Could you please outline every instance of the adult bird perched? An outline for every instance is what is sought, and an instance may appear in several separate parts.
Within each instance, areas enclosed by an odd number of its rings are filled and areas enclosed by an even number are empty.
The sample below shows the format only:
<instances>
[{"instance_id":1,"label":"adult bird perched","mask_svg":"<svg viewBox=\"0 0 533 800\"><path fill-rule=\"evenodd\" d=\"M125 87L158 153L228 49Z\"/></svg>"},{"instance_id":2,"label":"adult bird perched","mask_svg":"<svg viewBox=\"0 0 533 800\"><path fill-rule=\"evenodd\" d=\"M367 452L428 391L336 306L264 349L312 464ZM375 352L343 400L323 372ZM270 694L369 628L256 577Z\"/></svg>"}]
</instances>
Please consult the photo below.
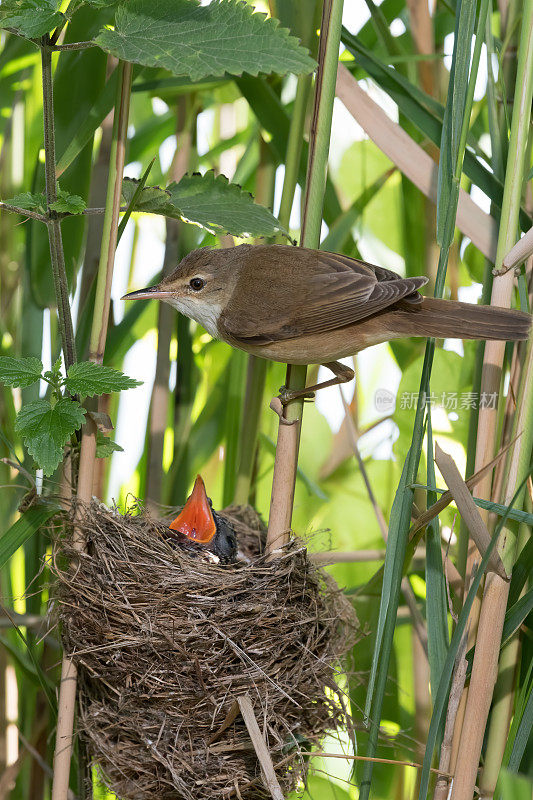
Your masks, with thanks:
<instances>
[{"instance_id":1,"label":"adult bird perched","mask_svg":"<svg viewBox=\"0 0 533 800\"><path fill-rule=\"evenodd\" d=\"M429 280L424 277L403 278L391 271L344 255L285 245L241 245L230 249L201 248L187 255L172 272L157 285L126 294L125 299L161 299L200 324L213 336L257 356L292 364L323 364L333 371L337 378L301 391L281 393L282 403L307 394L314 389L351 379L354 372L336 361L372 345L402 337L421 337L512 340L527 339L531 322L530 316L520 311L425 297L417 291Z\"/></svg>"},{"instance_id":2,"label":"adult bird perched","mask_svg":"<svg viewBox=\"0 0 533 800\"><path fill-rule=\"evenodd\" d=\"M234 563L237 555L237 546L235 532L227 521L213 511L211 500L207 496L204 483L200 475L198 475L191 493L179 515L170 523L168 534L170 538L192 553L204 554L212 561L216 563Z\"/></svg>"}]
</instances>

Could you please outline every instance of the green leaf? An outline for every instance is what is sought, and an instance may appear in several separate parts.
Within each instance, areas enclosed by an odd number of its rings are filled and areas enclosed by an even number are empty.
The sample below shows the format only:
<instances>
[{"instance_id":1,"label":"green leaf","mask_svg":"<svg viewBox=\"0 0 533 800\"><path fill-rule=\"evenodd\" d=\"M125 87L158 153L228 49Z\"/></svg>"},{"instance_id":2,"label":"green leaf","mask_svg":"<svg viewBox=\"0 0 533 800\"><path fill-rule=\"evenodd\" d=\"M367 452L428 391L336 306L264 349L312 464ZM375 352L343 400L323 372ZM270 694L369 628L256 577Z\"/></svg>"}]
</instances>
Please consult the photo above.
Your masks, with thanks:
<instances>
[{"instance_id":1,"label":"green leaf","mask_svg":"<svg viewBox=\"0 0 533 800\"><path fill-rule=\"evenodd\" d=\"M120 241L132 212L135 208L143 190L144 190L147 179L155 161L155 156L150 162L138 182L134 193L119 224L117 234L117 246Z\"/></svg>"},{"instance_id":2,"label":"green leaf","mask_svg":"<svg viewBox=\"0 0 533 800\"><path fill-rule=\"evenodd\" d=\"M96 458L104 458L110 456L114 452L123 451L122 447L99 431L97 433Z\"/></svg>"},{"instance_id":3,"label":"green leaf","mask_svg":"<svg viewBox=\"0 0 533 800\"><path fill-rule=\"evenodd\" d=\"M226 73L241 75L244 71L256 76L259 72L283 74L290 72L299 74L311 72L316 65L308 53L286 29L280 28L277 20L253 11L247 3L236 0L215 0L207 6L200 6L198 0L158 0L148 4L143 0L131 0L126 4L121 5L117 12L114 30L103 30L96 39L97 44L106 51L122 59L147 66L164 67L175 75L186 75L195 81L208 76L220 76Z\"/></svg>"},{"instance_id":4,"label":"green leaf","mask_svg":"<svg viewBox=\"0 0 533 800\"><path fill-rule=\"evenodd\" d=\"M43 369L43 364L37 357L19 358L8 356L0 356L0 381L7 386L19 387L24 388L34 383L40 379Z\"/></svg>"},{"instance_id":5,"label":"green leaf","mask_svg":"<svg viewBox=\"0 0 533 800\"><path fill-rule=\"evenodd\" d=\"M105 366L91 362L77 362L69 368L65 382L65 387L69 392L83 396L93 396L133 388L143 383L136 380L111 367Z\"/></svg>"},{"instance_id":6,"label":"green leaf","mask_svg":"<svg viewBox=\"0 0 533 800\"><path fill-rule=\"evenodd\" d=\"M4 566L15 552L45 523L59 510L55 506L35 505L27 509L0 538L0 568Z\"/></svg>"},{"instance_id":7,"label":"green leaf","mask_svg":"<svg viewBox=\"0 0 533 800\"><path fill-rule=\"evenodd\" d=\"M61 0L3 0L0 9L0 27L13 29L26 38L36 38L48 33L63 22L65 16L58 10L61 5Z\"/></svg>"},{"instance_id":8,"label":"green leaf","mask_svg":"<svg viewBox=\"0 0 533 800\"><path fill-rule=\"evenodd\" d=\"M15 423L15 428L21 435L29 452L43 470L45 475L51 475L57 467L62 457L63 449L72 433L80 428L84 421L85 411L78 402L67 398L63 398L52 407L49 401L42 399L22 407L17 416Z\"/></svg>"},{"instance_id":9,"label":"green leaf","mask_svg":"<svg viewBox=\"0 0 533 800\"><path fill-rule=\"evenodd\" d=\"M428 524L426 531L426 565L425 569L426 587L426 614L428 641L428 653L430 668L430 677L432 697L436 694L448 647L448 608L444 568L442 561L441 539L438 516ZM435 486L435 480L433 434L431 419L431 406L427 414L427 474L428 484ZM435 493L432 489L427 495L427 508L435 503L437 498Z\"/></svg>"},{"instance_id":10,"label":"green leaf","mask_svg":"<svg viewBox=\"0 0 533 800\"><path fill-rule=\"evenodd\" d=\"M533 575L533 537L529 537L527 542L521 551L513 567L508 602L509 606L513 605L519 600L522 590L526 583ZM533 525L533 519L527 524Z\"/></svg>"},{"instance_id":11,"label":"green leaf","mask_svg":"<svg viewBox=\"0 0 533 800\"><path fill-rule=\"evenodd\" d=\"M502 645L506 642L522 624L533 608L533 589L529 589L516 603L509 607L506 613L502 635Z\"/></svg>"},{"instance_id":12,"label":"green leaf","mask_svg":"<svg viewBox=\"0 0 533 800\"><path fill-rule=\"evenodd\" d=\"M197 174L184 176L178 183L172 183L165 189L158 187L145 187L134 205L137 211L156 213L194 223L212 232L224 232L235 236L270 237L278 232L287 233L269 210L254 202L253 197L237 185L230 183L224 175L216 176L212 170L203 175ZM133 198L138 184L136 180L124 179L122 189L125 201L129 203Z\"/></svg>"},{"instance_id":13,"label":"green leaf","mask_svg":"<svg viewBox=\"0 0 533 800\"><path fill-rule=\"evenodd\" d=\"M70 193L61 189L58 189L58 199L49 207L54 211L72 214L80 214L85 210L86 204L82 197Z\"/></svg>"},{"instance_id":14,"label":"green leaf","mask_svg":"<svg viewBox=\"0 0 533 800\"><path fill-rule=\"evenodd\" d=\"M24 209L34 211L45 214L47 206L46 197L44 193L38 193L24 192L16 195L12 198L7 199L5 203Z\"/></svg>"},{"instance_id":15,"label":"green leaf","mask_svg":"<svg viewBox=\"0 0 533 800\"><path fill-rule=\"evenodd\" d=\"M437 242L447 249L451 244L454 228L449 219L453 209L453 223L455 219L458 199L458 185L454 181L455 170L458 165L460 137L462 125L468 123L465 117L466 109L466 98L470 71L472 38L474 31L476 12L476 3L472 0L462 0L457 10L454 45L442 131L438 176L437 201Z\"/></svg>"}]
</instances>

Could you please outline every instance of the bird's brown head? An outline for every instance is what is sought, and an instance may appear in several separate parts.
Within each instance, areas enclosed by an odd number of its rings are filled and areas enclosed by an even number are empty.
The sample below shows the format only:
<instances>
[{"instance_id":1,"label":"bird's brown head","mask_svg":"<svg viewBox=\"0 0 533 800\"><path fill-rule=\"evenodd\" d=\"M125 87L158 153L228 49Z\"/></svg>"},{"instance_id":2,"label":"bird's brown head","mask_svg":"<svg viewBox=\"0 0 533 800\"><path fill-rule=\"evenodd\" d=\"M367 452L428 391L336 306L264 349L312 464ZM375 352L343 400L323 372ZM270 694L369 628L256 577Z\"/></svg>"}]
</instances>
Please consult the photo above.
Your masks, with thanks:
<instances>
[{"instance_id":1,"label":"bird's brown head","mask_svg":"<svg viewBox=\"0 0 533 800\"><path fill-rule=\"evenodd\" d=\"M194 251L187 255L169 275L157 285L128 293L123 299L158 299L170 304L181 313L198 322L213 336L217 336L217 320L231 297L237 278L234 252L242 248L219 250L206 247Z\"/></svg>"},{"instance_id":2,"label":"bird's brown head","mask_svg":"<svg viewBox=\"0 0 533 800\"><path fill-rule=\"evenodd\" d=\"M209 544L215 536L217 529L216 522L206 492L204 483L200 475L198 475L191 493L180 513L169 526L171 530L179 532L192 541L205 545Z\"/></svg>"}]
</instances>

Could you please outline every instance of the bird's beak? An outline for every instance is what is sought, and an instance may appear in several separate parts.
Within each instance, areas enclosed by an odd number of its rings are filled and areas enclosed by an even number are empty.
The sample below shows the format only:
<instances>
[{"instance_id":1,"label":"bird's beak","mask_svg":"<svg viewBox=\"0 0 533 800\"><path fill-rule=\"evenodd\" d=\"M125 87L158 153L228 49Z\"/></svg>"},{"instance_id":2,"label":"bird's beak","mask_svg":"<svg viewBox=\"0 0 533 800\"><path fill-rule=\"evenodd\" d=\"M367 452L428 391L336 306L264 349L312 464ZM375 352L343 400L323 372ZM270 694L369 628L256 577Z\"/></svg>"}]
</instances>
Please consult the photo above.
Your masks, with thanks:
<instances>
[{"instance_id":1,"label":"bird's beak","mask_svg":"<svg viewBox=\"0 0 533 800\"><path fill-rule=\"evenodd\" d=\"M194 485L193 490L180 514L170 525L170 529L178 531L193 541L206 544L212 540L216 532L216 525L212 510L211 510L202 478L198 475Z\"/></svg>"},{"instance_id":2,"label":"bird's beak","mask_svg":"<svg viewBox=\"0 0 533 800\"><path fill-rule=\"evenodd\" d=\"M173 294L173 292L161 290L158 284L156 286L144 288L139 290L134 291L122 296L121 300L146 299L166 299Z\"/></svg>"}]
</instances>

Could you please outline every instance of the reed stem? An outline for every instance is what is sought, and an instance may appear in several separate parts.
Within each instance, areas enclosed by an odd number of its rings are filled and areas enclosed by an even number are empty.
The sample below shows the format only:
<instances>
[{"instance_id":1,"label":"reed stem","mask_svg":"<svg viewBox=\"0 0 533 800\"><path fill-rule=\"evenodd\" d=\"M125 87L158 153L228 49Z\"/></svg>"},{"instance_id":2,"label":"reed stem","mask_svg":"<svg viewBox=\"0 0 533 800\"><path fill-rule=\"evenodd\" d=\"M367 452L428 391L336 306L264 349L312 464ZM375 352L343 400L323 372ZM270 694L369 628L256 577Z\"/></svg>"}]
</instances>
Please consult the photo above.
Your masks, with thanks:
<instances>
[{"instance_id":1,"label":"reed stem","mask_svg":"<svg viewBox=\"0 0 533 800\"><path fill-rule=\"evenodd\" d=\"M53 100L52 50L48 35L42 38L41 51L44 137L46 198L47 202L47 224L50 248L51 261L60 333L66 370L76 361L76 352L63 247L60 221L49 208L57 199L55 131Z\"/></svg>"},{"instance_id":2,"label":"reed stem","mask_svg":"<svg viewBox=\"0 0 533 800\"><path fill-rule=\"evenodd\" d=\"M465 800L471 797L474 789L482 744L496 677L496 667L501 638L498 634L504 617L508 593L508 584L492 575L484 593L471 680L466 703L465 714L459 746L452 800ZM500 268L504 257L515 242L523 184L533 87L533 0L525 0L518 57L518 64L501 220L495 268ZM531 385L531 364L529 363L523 382L523 401L518 410L517 424L523 432L515 447L506 484L506 495L512 494L523 473L524 464L528 463L531 451L531 419L524 419L524 415L532 415L533 389ZM498 415L497 409L480 408L476 460L476 470L489 461L494 453ZM505 342L486 342L481 391L491 392L499 390L505 350ZM491 301L493 305L510 307L515 276L511 273L494 278ZM500 552L507 567L514 561L515 543L507 530L502 532ZM483 498L490 498L491 485L490 474L478 485L477 494ZM494 666L493 671L487 668L488 663Z\"/></svg>"},{"instance_id":3,"label":"reed stem","mask_svg":"<svg viewBox=\"0 0 533 800\"><path fill-rule=\"evenodd\" d=\"M131 85L132 67L130 63L120 62L114 120L105 214L92 329L90 343L90 360L102 363L103 358L109 313L110 295L116 245L125 154ZM54 773L52 789L52 800L67 800L73 737L73 728L76 700L77 672L75 663L65 655L63 659L58 708L58 717L54 761ZM82 505L90 502L92 494L93 475L96 452L96 428L94 422L89 418L83 429L80 458L77 498L81 502L76 511L76 523L80 522L83 511ZM82 529L77 525L74 535L74 546L81 551L86 544Z\"/></svg>"},{"instance_id":4,"label":"reed stem","mask_svg":"<svg viewBox=\"0 0 533 800\"><path fill-rule=\"evenodd\" d=\"M320 37L318 68L315 85L314 109L311 127L307 176L303 210L301 245L305 247L319 248L333 107L342 21L343 0L324 0ZM271 551L285 543L288 539L291 524L303 407L303 399L298 399L288 404L285 408L279 425L275 459L267 540L267 549ZM291 391L305 388L307 370L306 366L287 365L286 385Z\"/></svg>"}]
</instances>

